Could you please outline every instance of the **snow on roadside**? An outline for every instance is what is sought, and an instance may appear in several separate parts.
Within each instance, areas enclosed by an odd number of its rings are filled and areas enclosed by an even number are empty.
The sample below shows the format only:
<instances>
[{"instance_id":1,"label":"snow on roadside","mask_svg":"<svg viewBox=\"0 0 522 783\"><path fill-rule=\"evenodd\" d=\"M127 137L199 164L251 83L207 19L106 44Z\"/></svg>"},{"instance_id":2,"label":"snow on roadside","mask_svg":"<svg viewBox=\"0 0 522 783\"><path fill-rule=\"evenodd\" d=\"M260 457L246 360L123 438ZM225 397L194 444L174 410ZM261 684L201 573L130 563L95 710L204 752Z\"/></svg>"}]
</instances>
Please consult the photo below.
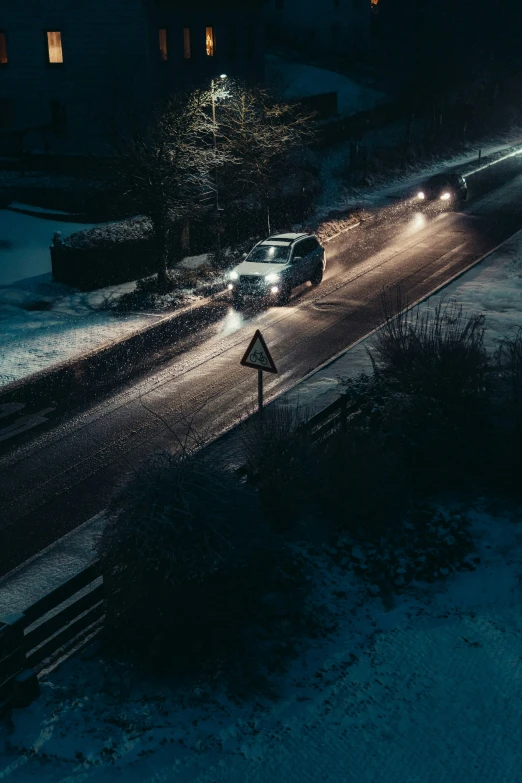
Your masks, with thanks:
<instances>
[{"instance_id":1,"label":"snow on roadside","mask_svg":"<svg viewBox=\"0 0 522 783\"><path fill-rule=\"evenodd\" d=\"M0 761L0 780L99 781L202 783L269 783L278 780L340 783L346 781L422 781L426 783L518 779L522 753L516 728L522 717L522 622L518 609L522 595L522 526L519 518L488 508L479 501L470 516L481 562L476 571L461 573L431 586L420 584L396 599L394 607L386 609L378 598L366 598L354 576L319 558L316 590L337 618L339 630L325 639L312 641L287 674L275 679L280 694L272 702L260 696L238 704L203 687L177 691L174 683L140 677L136 671L104 660L91 650L44 678L41 698L26 709L14 712L12 730L4 735L5 749Z\"/></svg>"},{"instance_id":2,"label":"snow on roadside","mask_svg":"<svg viewBox=\"0 0 522 783\"><path fill-rule=\"evenodd\" d=\"M0 288L0 386L27 376L56 364L78 357L123 337L130 332L145 327L159 317L153 315L141 314L115 317L108 310L98 309L104 299L134 288L134 283L115 286L95 292L83 293L64 285L53 283L50 274L18 282L14 285ZM41 310L33 307L50 307Z\"/></svg>"}]
</instances>

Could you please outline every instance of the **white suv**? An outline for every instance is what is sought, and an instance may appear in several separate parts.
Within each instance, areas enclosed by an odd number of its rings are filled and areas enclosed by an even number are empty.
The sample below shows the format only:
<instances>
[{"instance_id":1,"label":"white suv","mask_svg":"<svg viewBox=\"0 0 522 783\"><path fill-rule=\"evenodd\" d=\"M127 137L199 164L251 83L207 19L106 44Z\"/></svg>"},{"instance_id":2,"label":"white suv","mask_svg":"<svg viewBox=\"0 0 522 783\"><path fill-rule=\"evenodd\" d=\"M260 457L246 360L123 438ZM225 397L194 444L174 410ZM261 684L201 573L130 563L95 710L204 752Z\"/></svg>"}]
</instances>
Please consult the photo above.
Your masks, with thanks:
<instances>
[{"instance_id":1,"label":"white suv","mask_svg":"<svg viewBox=\"0 0 522 783\"><path fill-rule=\"evenodd\" d=\"M273 235L258 243L239 265L228 274L228 288L232 293L235 305L239 305L247 298L269 298L280 304L288 303L292 289L308 281L315 285L321 284L326 263L325 250L314 235L291 233Z\"/></svg>"}]
</instances>

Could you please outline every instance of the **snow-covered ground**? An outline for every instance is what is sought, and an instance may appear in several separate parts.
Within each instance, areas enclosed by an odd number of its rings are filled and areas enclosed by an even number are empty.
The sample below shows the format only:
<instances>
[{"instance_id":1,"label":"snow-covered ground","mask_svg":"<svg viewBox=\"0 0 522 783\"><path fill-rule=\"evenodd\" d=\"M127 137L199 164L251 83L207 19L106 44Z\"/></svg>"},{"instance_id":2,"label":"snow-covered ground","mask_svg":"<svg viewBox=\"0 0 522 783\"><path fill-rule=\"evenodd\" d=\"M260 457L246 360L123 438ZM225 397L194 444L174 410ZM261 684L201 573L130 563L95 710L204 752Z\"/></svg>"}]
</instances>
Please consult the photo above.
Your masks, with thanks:
<instances>
[{"instance_id":1,"label":"snow-covered ground","mask_svg":"<svg viewBox=\"0 0 522 783\"><path fill-rule=\"evenodd\" d=\"M132 313L115 315L103 305L111 299L134 289L134 282L109 287L86 293L52 280L49 247L54 233L59 230L64 238L79 230L91 228L91 225L39 218L6 210L0 210L0 386L15 381L52 366L79 357L117 341L166 317L158 313ZM195 269L205 260L206 255L184 259L185 268Z\"/></svg>"},{"instance_id":2,"label":"snow-covered ground","mask_svg":"<svg viewBox=\"0 0 522 783\"><path fill-rule=\"evenodd\" d=\"M112 287L89 293L83 293L64 285L53 282L50 273L18 281L10 286L0 287L0 386L60 363L83 355L119 339L159 319L156 315L139 314L114 317L110 311L99 309L105 298L134 288L134 283ZM33 309L35 307L44 306L50 309Z\"/></svg>"},{"instance_id":3,"label":"snow-covered ground","mask_svg":"<svg viewBox=\"0 0 522 783\"><path fill-rule=\"evenodd\" d=\"M259 695L239 704L199 687L181 692L164 680L143 680L131 669L88 652L47 676L41 683L42 696L28 708L14 712L12 729L4 728L5 747L0 760L0 779L22 781L100 781L203 783L269 783L280 781L384 783L476 783L519 780L522 758L518 728L522 718L522 622L519 607L522 596L522 526L519 516L478 503L469 515L480 559L477 570L452 576L434 585L416 584L386 608L379 598L369 598L358 579L325 559L316 568L316 595L336 616L338 629L327 638L311 642L285 675L274 676L279 693L272 702Z\"/></svg>"},{"instance_id":4,"label":"snow-covered ground","mask_svg":"<svg viewBox=\"0 0 522 783\"><path fill-rule=\"evenodd\" d=\"M384 93L361 84L347 76L330 70L292 61L274 54L270 54L265 57L267 80L285 99L289 100L328 93L337 92L338 112L344 115L348 115L367 110L387 101L387 97Z\"/></svg>"}]
</instances>

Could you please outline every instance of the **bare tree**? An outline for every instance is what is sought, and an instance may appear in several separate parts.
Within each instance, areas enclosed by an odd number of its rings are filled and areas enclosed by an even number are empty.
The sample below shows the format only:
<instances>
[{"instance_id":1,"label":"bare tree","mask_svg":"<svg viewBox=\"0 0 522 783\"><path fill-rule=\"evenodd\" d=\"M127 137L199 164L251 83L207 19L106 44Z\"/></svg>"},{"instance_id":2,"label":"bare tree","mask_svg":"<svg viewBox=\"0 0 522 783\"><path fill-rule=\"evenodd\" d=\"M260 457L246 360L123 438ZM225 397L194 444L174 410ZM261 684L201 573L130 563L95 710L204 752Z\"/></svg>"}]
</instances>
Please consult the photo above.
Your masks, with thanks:
<instances>
[{"instance_id":1,"label":"bare tree","mask_svg":"<svg viewBox=\"0 0 522 783\"><path fill-rule=\"evenodd\" d=\"M241 196L254 193L258 196L267 212L267 227L270 234L269 200L274 187L287 166L289 153L313 138L314 115L303 112L297 105L277 101L264 89L228 83L218 94L219 107L218 124L219 145L227 151L229 159L234 160L235 165L226 167L226 173L233 189Z\"/></svg>"},{"instance_id":2,"label":"bare tree","mask_svg":"<svg viewBox=\"0 0 522 783\"><path fill-rule=\"evenodd\" d=\"M115 146L114 166L117 178L122 185L124 193L136 210L151 219L154 236L154 250L159 286L165 288L169 285L168 266L172 246L179 249L173 251L181 257L181 242L173 241L172 229L201 207L201 195L212 188L212 173L230 157L226 148L216 149L212 142L215 128L209 108L211 98L208 92L197 91L172 96L148 118L146 122L121 138Z\"/></svg>"}]
</instances>

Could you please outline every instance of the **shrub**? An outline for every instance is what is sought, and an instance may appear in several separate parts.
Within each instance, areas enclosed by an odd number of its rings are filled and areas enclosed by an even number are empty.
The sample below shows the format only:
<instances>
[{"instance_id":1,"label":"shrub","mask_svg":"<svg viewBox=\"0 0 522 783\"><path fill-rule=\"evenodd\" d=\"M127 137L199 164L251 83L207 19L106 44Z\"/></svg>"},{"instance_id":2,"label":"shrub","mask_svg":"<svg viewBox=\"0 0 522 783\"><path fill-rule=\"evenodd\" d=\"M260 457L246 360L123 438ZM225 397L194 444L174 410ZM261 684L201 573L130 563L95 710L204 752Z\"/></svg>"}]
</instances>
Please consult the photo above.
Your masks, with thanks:
<instances>
[{"instance_id":1,"label":"shrub","mask_svg":"<svg viewBox=\"0 0 522 783\"><path fill-rule=\"evenodd\" d=\"M351 570L367 582L374 594L388 590L399 591L413 581L433 581L437 578L459 570L474 570L479 555L474 554L469 521L465 515L428 504L422 504L412 508L401 525L390 530L378 540L356 541L345 535L340 536L331 548L335 559L344 567Z\"/></svg>"},{"instance_id":2,"label":"shrub","mask_svg":"<svg viewBox=\"0 0 522 783\"><path fill-rule=\"evenodd\" d=\"M522 456L520 446L522 435L522 326L514 335L500 340L495 356L496 381L495 420L497 435L494 464L496 477L501 483L519 491L520 483L520 473L522 469Z\"/></svg>"},{"instance_id":3,"label":"shrub","mask_svg":"<svg viewBox=\"0 0 522 783\"><path fill-rule=\"evenodd\" d=\"M256 645L251 642L262 632L269 633L274 621L265 596L275 594L278 606L286 602L293 607L299 603L301 586L300 568L290 551L267 530L255 493L200 456L175 456L159 454L148 460L115 497L110 505L108 523L97 545L97 549L107 586L106 630L111 643L161 665L194 668L225 661L238 667L255 658Z\"/></svg>"},{"instance_id":4,"label":"shrub","mask_svg":"<svg viewBox=\"0 0 522 783\"><path fill-rule=\"evenodd\" d=\"M308 438L305 430L299 427L299 422L304 414L298 407L269 406L263 413L263 420L254 414L248 421L243 432L243 445L246 457L246 469L251 481L258 487L264 510L273 526L280 531L289 529L296 523L302 510L310 496L308 480L312 455Z\"/></svg>"},{"instance_id":5,"label":"shrub","mask_svg":"<svg viewBox=\"0 0 522 783\"><path fill-rule=\"evenodd\" d=\"M338 434L327 442L321 454L315 479L321 506L329 517L333 519L339 529L345 530L355 537L373 539L382 535L399 522L410 503L410 493L407 474L400 451L393 448L393 444L379 431L372 432L366 423L349 426L348 432Z\"/></svg>"},{"instance_id":6,"label":"shrub","mask_svg":"<svg viewBox=\"0 0 522 783\"><path fill-rule=\"evenodd\" d=\"M453 302L439 302L433 310L421 310L417 308L413 314L403 311L394 316L393 310L402 310L399 293L395 308L389 298L383 297L384 323L374 337L372 358L375 372L404 392L433 398L441 402L447 412L468 409L470 404L483 399L489 383L490 366L484 344L484 315L475 314L465 316L462 307Z\"/></svg>"}]
</instances>

